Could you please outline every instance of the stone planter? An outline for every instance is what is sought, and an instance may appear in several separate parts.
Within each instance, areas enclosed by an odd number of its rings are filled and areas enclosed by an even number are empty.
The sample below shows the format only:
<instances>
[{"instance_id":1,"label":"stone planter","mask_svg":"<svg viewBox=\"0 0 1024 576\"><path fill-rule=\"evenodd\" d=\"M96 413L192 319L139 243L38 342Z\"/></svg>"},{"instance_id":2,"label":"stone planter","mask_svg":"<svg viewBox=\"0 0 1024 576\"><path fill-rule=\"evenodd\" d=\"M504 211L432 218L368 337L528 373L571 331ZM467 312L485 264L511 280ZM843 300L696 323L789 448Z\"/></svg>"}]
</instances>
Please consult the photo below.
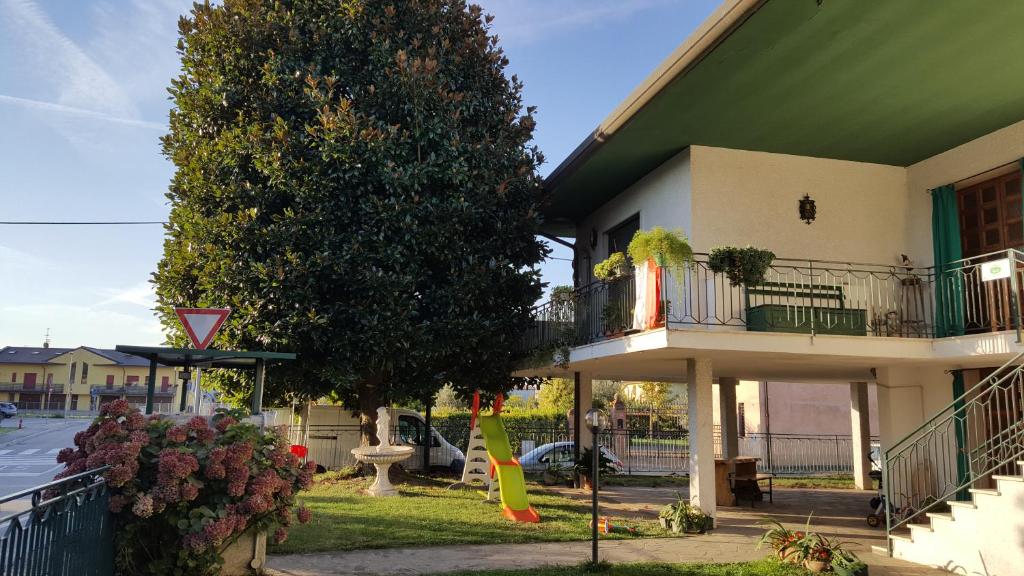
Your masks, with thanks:
<instances>
[{"instance_id":1,"label":"stone planter","mask_svg":"<svg viewBox=\"0 0 1024 576\"><path fill-rule=\"evenodd\" d=\"M267 532L261 532L257 533L251 530L244 533L233 543L224 550L223 555L224 562L220 574L224 576L248 576L256 574L262 574L266 563L266 550Z\"/></svg>"},{"instance_id":2,"label":"stone planter","mask_svg":"<svg viewBox=\"0 0 1024 576\"><path fill-rule=\"evenodd\" d=\"M825 572L829 568L829 564L825 561L817 560L805 560L804 567L809 571L813 573L818 573Z\"/></svg>"}]
</instances>

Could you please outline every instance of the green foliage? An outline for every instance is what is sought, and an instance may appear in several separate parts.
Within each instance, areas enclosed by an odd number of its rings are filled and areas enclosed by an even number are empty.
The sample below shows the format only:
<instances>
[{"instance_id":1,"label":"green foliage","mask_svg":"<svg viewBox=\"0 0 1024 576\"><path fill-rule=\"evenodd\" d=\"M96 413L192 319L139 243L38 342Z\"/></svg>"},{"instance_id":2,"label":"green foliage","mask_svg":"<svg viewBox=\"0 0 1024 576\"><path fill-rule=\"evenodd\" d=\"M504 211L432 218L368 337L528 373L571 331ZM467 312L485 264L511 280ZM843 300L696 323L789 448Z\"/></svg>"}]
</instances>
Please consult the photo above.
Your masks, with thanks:
<instances>
[{"instance_id":1,"label":"green foliage","mask_svg":"<svg viewBox=\"0 0 1024 576\"><path fill-rule=\"evenodd\" d=\"M680 268L690 265L693 260L693 252L682 230L667 231L659 225L648 231L640 230L636 232L627 249L630 258L636 265L645 262L649 259L653 259L658 266L664 266L674 268Z\"/></svg>"},{"instance_id":2,"label":"green foliage","mask_svg":"<svg viewBox=\"0 0 1024 576\"><path fill-rule=\"evenodd\" d=\"M592 478L593 464L593 449L589 447L583 449L578 460L573 467L573 471L577 474ZM599 451L598 456L598 469L601 476L609 475L615 472L611 459L605 455L604 451Z\"/></svg>"},{"instance_id":3,"label":"green foliage","mask_svg":"<svg viewBox=\"0 0 1024 576\"><path fill-rule=\"evenodd\" d=\"M713 249L709 255L708 265L711 271L717 273L724 273L730 281L731 286L752 286L760 284L764 281L764 277L775 257L773 252L748 246L744 248L730 247L718 247Z\"/></svg>"},{"instance_id":4,"label":"green foliage","mask_svg":"<svg viewBox=\"0 0 1024 576\"><path fill-rule=\"evenodd\" d=\"M438 393L435 399L434 406L438 411L447 411L464 410L468 408L468 404L464 399L460 398L451 385L444 385Z\"/></svg>"},{"instance_id":5,"label":"green foliage","mask_svg":"<svg viewBox=\"0 0 1024 576\"><path fill-rule=\"evenodd\" d=\"M666 505L659 511L659 517L668 520L674 532L697 533L702 533L713 528L714 522L711 516L703 512L700 508L689 503L676 491L676 501Z\"/></svg>"},{"instance_id":6,"label":"green foliage","mask_svg":"<svg viewBox=\"0 0 1024 576\"><path fill-rule=\"evenodd\" d=\"M608 411L611 409L614 397L622 391L623 387L622 383L618 381L604 380L594 380L592 383L592 405L596 408Z\"/></svg>"},{"instance_id":7,"label":"green foliage","mask_svg":"<svg viewBox=\"0 0 1024 576\"><path fill-rule=\"evenodd\" d=\"M806 561L817 561L824 562L831 567L832 571L843 576L858 576L867 566L852 552L845 548L845 544L835 539L831 539L819 533L811 531L810 526L811 517L809 516L803 531L794 531L787 528L778 521L770 519L766 520L763 525L766 529L758 543L758 547L769 546L782 561L802 566Z\"/></svg>"},{"instance_id":8,"label":"green foliage","mask_svg":"<svg viewBox=\"0 0 1024 576\"><path fill-rule=\"evenodd\" d=\"M543 383L537 393L538 406L539 410L559 413L563 415L573 408L574 400L574 382L568 379L552 378Z\"/></svg>"},{"instance_id":9,"label":"green foliage","mask_svg":"<svg viewBox=\"0 0 1024 576\"><path fill-rule=\"evenodd\" d=\"M610 255L604 260L595 265L593 271L595 278L605 282L611 282L621 277L628 275L629 272L625 256L622 252L615 252Z\"/></svg>"},{"instance_id":10,"label":"green foliage","mask_svg":"<svg viewBox=\"0 0 1024 576\"><path fill-rule=\"evenodd\" d=\"M536 268L548 250L537 238L543 194L537 169L543 157L531 144L534 125L533 108L523 108L520 81L506 71L508 62L490 31L490 17L459 0L428 0L396 7L384 2L306 0L199 3L180 22L181 73L169 89L173 105L162 151L177 168L167 196L172 205L162 258L154 275L159 313L174 345L185 343L173 306L231 306L232 314L213 344L218 348L298 351L299 361L269 369L265 403L330 395L361 409L410 398L421 401L449 381L460 393L480 388L492 394L510 388L510 371L522 358L518 340L532 322L530 309L542 292ZM209 376L236 399L251 395L251 375L242 372Z\"/></svg>"},{"instance_id":11,"label":"green foliage","mask_svg":"<svg viewBox=\"0 0 1024 576\"><path fill-rule=\"evenodd\" d=\"M551 301L559 303L569 303L575 301L575 290L572 286L564 285L560 285L553 288L551 294Z\"/></svg>"},{"instance_id":12,"label":"green foliage","mask_svg":"<svg viewBox=\"0 0 1024 576\"><path fill-rule=\"evenodd\" d=\"M663 409L674 403L677 399L675 395L672 391L672 384L661 382L653 382L645 381L636 385L640 393L635 401L631 402L634 405L657 409Z\"/></svg>"}]
</instances>

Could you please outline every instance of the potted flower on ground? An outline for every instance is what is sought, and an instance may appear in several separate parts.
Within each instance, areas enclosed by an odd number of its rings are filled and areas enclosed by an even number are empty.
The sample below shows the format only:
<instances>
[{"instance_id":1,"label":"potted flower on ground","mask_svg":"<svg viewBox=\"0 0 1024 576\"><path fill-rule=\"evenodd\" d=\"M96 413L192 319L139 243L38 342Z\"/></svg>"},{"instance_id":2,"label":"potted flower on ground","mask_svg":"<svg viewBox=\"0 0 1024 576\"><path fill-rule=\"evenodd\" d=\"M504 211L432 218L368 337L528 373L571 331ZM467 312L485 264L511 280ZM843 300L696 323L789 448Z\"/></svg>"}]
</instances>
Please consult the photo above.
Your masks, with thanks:
<instances>
[{"instance_id":1,"label":"potted flower on ground","mask_svg":"<svg viewBox=\"0 0 1024 576\"><path fill-rule=\"evenodd\" d=\"M592 448L585 448L581 454L580 458L574 465L573 470L580 478L581 488L588 490L592 489L593 467L592 469L593 457L593 453ZM598 457L598 470L600 475L604 476L615 472L611 461L601 450Z\"/></svg>"}]
</instances>

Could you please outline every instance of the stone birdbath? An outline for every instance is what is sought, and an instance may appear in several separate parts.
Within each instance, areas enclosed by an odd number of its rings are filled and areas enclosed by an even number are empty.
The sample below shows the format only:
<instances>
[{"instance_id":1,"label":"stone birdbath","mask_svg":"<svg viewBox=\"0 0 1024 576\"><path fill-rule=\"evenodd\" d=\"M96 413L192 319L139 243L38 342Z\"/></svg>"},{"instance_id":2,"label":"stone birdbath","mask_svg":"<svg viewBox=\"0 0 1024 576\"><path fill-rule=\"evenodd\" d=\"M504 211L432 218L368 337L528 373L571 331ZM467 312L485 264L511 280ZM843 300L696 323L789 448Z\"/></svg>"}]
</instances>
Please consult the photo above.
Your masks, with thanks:
<instances>
[{"instance_id":1,"label":"stone birdbath","mask_svg":"<svg viewBox=\"0 0 1024 576\"><path fill-rule=\"evenodd\" d=\"M378 415L376 427L376 435L380 444L373 446L363 446L352 449L351 452L357 461L374 465L377 473L375 481L367 490L369 495L376 497L398 495L397 491L389 481L389 470L392 464L405 460L413 454L414 448L410 446L391 446L390 441L390 419L387 407L379 407L377 411Z\"/></svg>"}]
</instances>

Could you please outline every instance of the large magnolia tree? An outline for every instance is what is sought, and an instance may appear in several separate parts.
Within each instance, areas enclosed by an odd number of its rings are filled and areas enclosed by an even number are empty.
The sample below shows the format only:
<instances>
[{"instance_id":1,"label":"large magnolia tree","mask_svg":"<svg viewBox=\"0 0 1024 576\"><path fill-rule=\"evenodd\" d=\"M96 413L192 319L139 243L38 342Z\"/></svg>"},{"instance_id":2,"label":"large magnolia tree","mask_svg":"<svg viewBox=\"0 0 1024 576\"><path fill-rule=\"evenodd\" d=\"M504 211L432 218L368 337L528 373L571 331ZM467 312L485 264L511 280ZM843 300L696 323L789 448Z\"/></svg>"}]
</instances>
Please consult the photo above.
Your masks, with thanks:
<instances>
[{"instance_id":1,"label":"large magnolia tree","mask_svg":"<svg viewBox=\"0 0 1024 576\"><path fill-rule=\"evenodd\" d=\"M182 72L169 89L174 105L162 149L177 168L170 189L171 214L162 259L154 276L160 311L174 341L182 341L172 306L230 306L234 311L214 344L220 347L298 351L300 361L271 371L266 392L271 399L335 396L363 413L364 433L381 402L428 399L447 381L463 394L478 388L493 394L510 387L518 340L530 322L529 310L542 291L536 267L547 251L536 237L542 193L537 170L542 155L532 146L533 109L523 107L520 81L505 74L508 62L489 30L490 17L459 0L357 1L323 0L225 0L217 5L199 4L179 23ZM222 387L242 397L252 393L245 376L225 375Z\"/></svg>"}]
</instances>

